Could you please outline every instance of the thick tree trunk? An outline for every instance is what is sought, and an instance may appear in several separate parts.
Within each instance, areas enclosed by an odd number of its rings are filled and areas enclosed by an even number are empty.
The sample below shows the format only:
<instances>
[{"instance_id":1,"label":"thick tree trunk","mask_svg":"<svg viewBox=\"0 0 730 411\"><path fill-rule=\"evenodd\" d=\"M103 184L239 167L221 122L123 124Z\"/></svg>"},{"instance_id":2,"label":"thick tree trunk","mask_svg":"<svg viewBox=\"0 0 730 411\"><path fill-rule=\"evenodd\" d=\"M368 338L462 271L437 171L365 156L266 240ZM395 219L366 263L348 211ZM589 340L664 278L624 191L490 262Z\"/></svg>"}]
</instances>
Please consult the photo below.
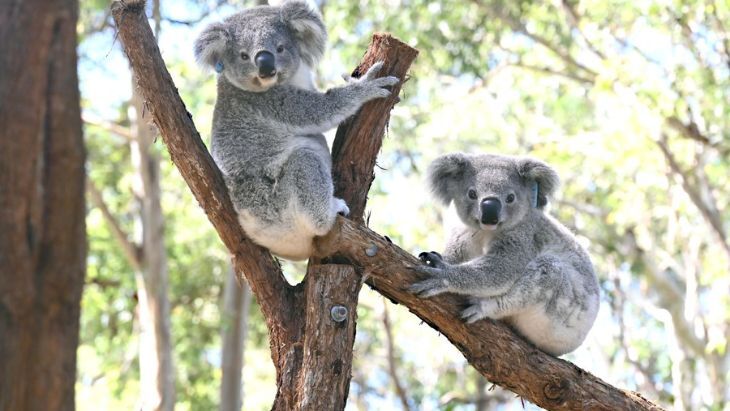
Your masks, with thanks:
<instances>
[{"instance_id":1,"label":"thick tree trunk","mask_svg":"<svg viewBox=\"0 0 730 411\"><path fill-rule=\"evenodd\" d=\"M119 31L119 36L138 79L138 84L149 104L173 160L226 245L233 254L237 270L244 273L259 301L270 332L272 357L277 368L277 384L280 388L274 409L300 409L311 404L307 409L341 409L345 402L331 402L326 407L312 408L316 403L305 396L333 397L313 377L335 382L332 387L340 387L340 381L349 380L349 369L334 366L338 357L349 368L352 353L343 353L342 347L349 347L349 339L354 337L354 328L339 328L326 320L327 297L311 290L321 289L308 283L327 275L309 276L302 285L291 287L284 281L279 268L273 264L269 254L249 241L236 221L235 214L220 173L202 142L175 88L154 41L144 13L143 2L128 1L113 4L113 15ZM567 362L548 355L531 346L500 323L483 321L470 325L464 324L458 317L459 298L448 295L425 300L405 292L406 287L418 278L410 268L420 262L382 237L354 222L339 217L337 225L319 246L325 255L337 254L346 258L366 275L368 284L395 302L402 304L449 339L475 368L489 380L505 387L544 407L551 409L660 409L637 394L618 389ZM324 349L308 336L339 332L331 339L341 343ZM384 110L386 115L394 100L370 103L358 116L370 116L369 110ZM404 61L386 59L386 73L404 77L405 73L389 72ZM377 36L373 42L398 47L397 41L388 36ZM302 307L307 307L305 327L306 335L302 335ZM310 366L327 366L317 374ZM340 284L358 279L349 277L340 278ZM319 315L310 323L310 309ZM337 270L337 266L324 266L324 270ZM346 323L354 322L354 317L346 317ZM351 314L355 307L346 307ZM356 164L357 155L351 161Z\"/></svg>"},{"instance_id":2,"label":"thick tree trunk","mask_svg":"<svg viewBox=\"0 0 730 411\"><path fill-rule=\"evenodd\" d=\"M134 138L130 142L131 158L135 175L133 190L139 207L138 212L137 225L141 232L137 240L140 245L140 270L135 273L137 285L138 302L138 316L140 327L139 355L140 369L140 406L143 411L170 411L174 409L175 401L175 390L170 325L170 305L168 295L168 274L167 255L164 240L164 218L161 205L160 168L160 160L154 146L155 134L143 117L145 111L143 99L135 89L132 99L135 116L132 134Z\"/></svg>"},{"instance_id":3,"label":"thick tree trunk","mask_svg":"<svg viewBox=\"0 0 730 411\"><path fill-rule=\"evenodd\" d=\"M232 267L227 274L224 289L222 316L222 344L221 367L222 375L220 399L220 411L241 411L243 404L242 369L244 365L245 343L248 331L248 321L251 302L251 291L247 284L238 282L234 269Z\"/></svg>"},{"instance_id":4,"label":"thick tree trunk","mask_svg":"<svg viewBox=\"0 0 730 411\"><path fill-rule=\"evenodd\" d=\"M47 1L7 0L0 3L0 144L0 365L0 410L73 410L80 307L86 256L84 187L84 158L76 64L76 26L79 6L75 0Z\"/></svg>"}]
</instances>

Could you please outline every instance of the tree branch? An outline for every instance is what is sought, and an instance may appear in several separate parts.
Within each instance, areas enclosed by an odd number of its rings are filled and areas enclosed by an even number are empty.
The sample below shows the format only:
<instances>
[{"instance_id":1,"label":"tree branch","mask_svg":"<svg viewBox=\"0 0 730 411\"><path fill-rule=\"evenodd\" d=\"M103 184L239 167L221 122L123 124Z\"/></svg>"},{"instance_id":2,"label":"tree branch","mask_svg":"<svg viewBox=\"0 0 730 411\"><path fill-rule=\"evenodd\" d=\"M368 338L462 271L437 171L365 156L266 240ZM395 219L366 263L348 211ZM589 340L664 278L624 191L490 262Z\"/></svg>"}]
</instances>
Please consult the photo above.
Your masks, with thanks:
<instances>
[{"instance_id":1,"label":"tree branch","mask_svg":"<svg viewBox=\"0 0 730 411\"><path fill-rule=\"evenodd\" d=\"M583 40L590 51L597 55L600 59L605 60L606 58L605 54L598 49L588 38L580 28L580 24L581 16L576 9L574 4L566 0L561 0L560 3L566 14L566 20L571 28L573 30L578 33Z\"/></svg>"},{"instance_id":2,"label":"tree branch","mask_svg":"<svg viewBox=\"0 0 730 411\"><path fill-rule=\"evenodd\" d=\"M386 344L388 368L391 379L404 411L410 411L411 409L404 386L398 374L398 366L395 351L395 345L393 336L392 325L390 319L387 303L384 302L383 309L382 323L386 334Z\"/></svg>"},{"instance_id":3,"label":"tree branch","mask_svg":"<svg viewBox=\"0 0 730 411\"><path fill-rule=\"evenodd\" d=\"M473 0L476 5L483 8L489 13L505 23L511 29L515 32L523 35L536 43L541 45L557 56L567 66L579 69L593 79L597 76L597 73L593 70L577 61L569 52L554 44L544 37L530 31L520 19L511 15L500 6L492 6L485 4L483 0Z\"/></svg>"},{"instance_id":4,"label":"tree branch","mask_svg":"<svg viewBox=\"0 0 730 411\"><path fill-rule=\"evenodd\" d=\"M299 395L293 402L303 409L344 409L345 403L349 389L356 321L355 315L362 282L361 275L348 266L323 265L319 258L313 256L310 260L304 283L305 294L303 310L307 313L303 330L303 359L300 372L300 385L292 391ZM402 82L393 86L390 98L376 100L364 105L358 113L338 128L333 147L333 180L335 184L335 195L346 201L350 208L350 219L362 222L369 189L374 178L373 169L382 141L389 114L398 98ZM419 52L389 35L375 34L362 61L352 74L357 77L377 61L384 61L380 76L390 75L403 78ZM331 310L345 310L350 314L347 320L338 324L345 329L342 333L332 329L331 322L336 321ZM330 369L326 364L334 364L335 373L321 372ZM296 365L291 372L297 373ZM307 394L319 391L318 395Z\"/></svg>"},{"instance_id":5,"label":"tree branch","mask_svg":"<svg viewBox=\"0 0 730 411\"><path fill-rule=\"evenodd\" d=\"M588 78L582 77L569 71L561 71L555 70L549 67L532 65L520 61L511 64L512 66L523 69L532 71L543 74L561 77L563 77L569 80L574 81L584 86L590 86L594 84L594 81Z\"/></svg>"},{"instance_id":6,"label":"tree branch","mask_svg":"<svg viewBox=\"0 0 730 411\"><path fill-rule=\"evenodd\" d=\"M129 129L112 122L107 122L102 120L92 119L86 116L85 115L82 119L85 125L95 126L124 138L125 140L130 141L134 140L135 138Z\"/></svg>"},{"instance_id":7,"label":"tree branch","mask_svg":"<svg viewBox=\"0 0 730 411\"><path fill-rule=\"evenodd\" d=\"M486 321L467 326L458 317L459 298L449 295L423 300L405 291L406 286L418 279L410 267L420 263L417 259L361 225L339 217L336 226L329 235L322 239L321 248L343 256L370 275L367 283L393 301L402 304L445 336L460 349L470 363L489 380L505 387L544 407L551 409L661 409L638 394L618 389L567 362L541 352L518 337L502 323ZM288 360L297 360L297 348L291 346L290 335L276 327L293 323L292 316L301 316L300 312L290 309L299 306L300 296L284 280L279 269L268 252L252 244L245 236L238 222L220 173L199 137L166 69L146 19L142 1L114 2L113 12L121 40L135 72L139 87L147 99L154 119L176 165L227 247L232 251L237 271L244 272L262 308L271 334L272 356L276 364ZM283 379L297 377L278 373L277 384Z\"/></svg>"},{"instance_id":8,"label":"tree branch","mask_svg":"<svg viewBox=\"0 0 730 411\"><path fill-rule=\"evenodd\" d=\"M464 354L468 362L490 381L504 387L545 408L555 410L614 410L618 409L635 410L661 410L658 406L643 398L640 394L616 388L570 363L544 353L523 340L502 323L488 320L469 325L459 319L459 309L463 304L463 299L453 295L444 295L425 300L407 292L406 287L419 279L411 267L422 264L418 259L394 245L389 240L366 228L343 218L338 218L338 227L324 239L328 245L322 245L323 249L329 247L369 273L367 284L392 301L406 306L410 311L443 335Z\"/></svg>"},{"instance_id":9,"label":"tree branch","mask_svg":"<svg viewBox=\"0 0 730 411\"><path fill-rule=\"evenodd\" d=\"M668 273L660 268L657 264L653 251L649 247L644 248L639 244L632 228L625 236L626 241L634 252L637 258L646 268L645 272L651 281L659 300L659 305L670 314L674 332L679 340L699 357L705 357L705 352L706 342L695 335L692 325L686 320L684 311L685 307L684 300L685 294L684 289L687 287L681 287L669 277Z\"/></svg>"},{"instance_id":10,"label":"tree branch","mask_svg":"<svg viewBox=\"0 0 730 411\"><path fill-rule=\"evenodd\" d=\"M700 188L694 186L689 178L689 174L684 171L674 156L668 145L666 136L662 136L656 143L662 152L673 175L678 178L684 190L701 213L711 230L715 234L730 262L730 244L725 233L721 215L713 198L705 198L700 191ZM711 190L703 190L709 193Z\"/></svg>"},{"instance_id":11,"label":"tree branch","mask_svg":"<svg viewBox=\"0 0 730 411\"><path fill-rule=\"evenodd\" d=\"M87 182L86 186L91 202L98 208L107 224L112 235L115 239L129 263L136 272L141 272L142 268L142 262L140 256L140 248L130 240L128 236L121 227L116 218L109 209L101 193L90 179L87 178Z\"/></svg>"},{"instance_id":12,"label":"tree branch","mask_svg":"<svg viewBox=\"0 0 730 411\"><path fill-rule=\"evenodd\" d=\"M671 116L666 119L666 123L669 127L677 132L681 136L698 142L705 146L716 150L724 156L730 156L730 147L725 146L713 141L706 135L701 132L698 125L694 120L690 120L689 123L685 123L675 116Z\"/></svg>"},{"instance_id":13,"label":"tree branch","mask_svg":"<svg viewBox=\"0 0 730 411\"><path fill-rule=\"evenodd\" d=\"M386 99L376 100L365 104L358 115L345 122L338 128L332 149L335 194L345 200L350 208L350 219L362 223L367 196L374 177L373 171L377 155L382 145L383 132L388 122L390 110L397 101L400 89L405 80L407 70L419 52L391 36L376 34L361 63L351 74L355 77L359 77L375 62L381 60L389 63L382 69L381 76L394 75L402 78L401 82L393 87L391 96Z\"/></svg>"},{"instance_id":14,"label":"tree branch","mask_svg":"<svg viewBox=\"0 0 730 411\"><path fill-rule=\"evenodd\" d=\"M200 137L182 101L166 68L144 12L144 0L128 0L124 2L117 1L112 4L112 12L124 50L134 71L137 86L142 92L157 126L168 148L172 160L178 168L226 246L232 252L234 267L239 274L243 272L258 300L270 328L275 330L272 336L272 355L277 363L287 344L278 338L275 324L286 323L289 317L299 315L293 310L292 301L289 296L294 290L286 281L278 264L267 250L252 243L245 235L238 221L221 174Z\"/></svg>"}]
</instances>

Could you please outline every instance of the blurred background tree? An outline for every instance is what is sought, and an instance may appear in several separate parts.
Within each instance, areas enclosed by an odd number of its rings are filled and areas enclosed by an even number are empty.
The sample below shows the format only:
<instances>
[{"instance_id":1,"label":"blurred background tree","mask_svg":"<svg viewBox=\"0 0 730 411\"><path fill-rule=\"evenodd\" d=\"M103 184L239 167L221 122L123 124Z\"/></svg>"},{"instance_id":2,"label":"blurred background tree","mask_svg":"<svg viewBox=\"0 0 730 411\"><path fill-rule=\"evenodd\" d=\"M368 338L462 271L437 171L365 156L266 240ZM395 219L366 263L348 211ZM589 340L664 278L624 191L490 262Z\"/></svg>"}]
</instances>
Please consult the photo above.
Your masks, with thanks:
<instances>
[{"instance_id":1,"label":"blurred background tree","mask_svg":"<svg viewBox=\"0 0 730 411\"><path fill-rule=\"evenodd\" d=\"M730 158L730 4L726 1L460 1L390 0L351 2L330 0L317 2L330 32L330 48L319 70L320 88L340 84L339 75L354 67L374 31L388 31L422 51L392 117L369 204L370 226L412 252L443 248L440 213L424 191L423 170L437 154L452 151L486 151L537 156L557 167L565 184L551 210L577 233L594 258L604 290L600 317L583 347L565 357L611 383L640 391L658 403L678 409L729 409L730 244L727 237ZM128 409L145 404L146 388L144 350L168 350L176 394L166 394L178 409L213 409L230 402L220 398L223 364L221 332L246 323L243 409L269 409L275 390L265 328L255 303L248 312L242 302L223 313L224 288L230 287L227 253L147 125L144 106L133 96L128 66L115 41L107 1L95 0L81 4L79 63L89 178L104 204L95 201L87 216L89 243L88 272L83 300L77 395L78 409ZM366 288L361 299L349 409L523 409L519 398L484 381L451 345L410 315ZM210 123L215 93L214 77L195 66L190 45L203 26L256 2L157 0L147 5L163 54L188 107L205 136ZM166 261L169 283L161 288L169 301L168 348L144 344L144 267L133 261L152 254ZM146 196L139 193L140 157L158 163L159 218L153 232L144 220ZM144 253L145 232L164 233L164 243ZM285 263L285 271L293 282L302 278L304 266ZM146 131L144 158L134 146ZM124 247L119 231L131 246Z\"/></svg>"}]
</instances>

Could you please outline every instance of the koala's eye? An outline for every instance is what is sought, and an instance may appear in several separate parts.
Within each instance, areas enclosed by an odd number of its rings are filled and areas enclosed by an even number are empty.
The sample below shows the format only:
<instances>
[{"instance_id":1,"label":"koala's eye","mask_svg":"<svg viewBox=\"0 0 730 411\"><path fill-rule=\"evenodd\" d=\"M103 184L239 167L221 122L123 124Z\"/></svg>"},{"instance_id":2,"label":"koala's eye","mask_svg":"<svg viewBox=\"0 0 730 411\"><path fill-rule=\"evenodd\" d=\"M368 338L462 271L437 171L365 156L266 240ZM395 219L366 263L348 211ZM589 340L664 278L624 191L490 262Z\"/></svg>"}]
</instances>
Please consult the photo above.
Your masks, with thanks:
<instances>
[{"instance_id":1,"label":"koala's eye","mask_svg":"<svg viewBox=\"0 0 730 411\"><path fill-rule=\"evenodd\" d=\"M241 55L241 59L245 60L249 60L249 58L250 58L248 54L244 52L241 52L240 57Z\"/></svg>"},{"instance_id":2,"label":"koala's eye","mask_svg":"<svg viewBox=\"0 0 730 411\"><path fill-rule=\"evenodd\" d=\"M276 50L278 54L279 53L282 53L284 51L284 47L283 45L279 45Z\"/></svg>"},{"instance_id":3,"label":"koala's eye","mask_svg":"<svg viewBox=\"0 0 730 411\"><path fill-rule=\"evenodd\" d=\"M470 189L467 194L469 198L473 200L477 199L477 194L475 190L474 189Z\"/></svg>"},{"instance_id":4,"label":"koala's eye","mask_svg":"<svg viewBox=\"0 0 730 411\"><path fill-rule=\"evenodd\" d=\"M513 194L509 194L506 199L506 202L509 203L513 203L515 200L515 195Z\"/></svg>"}]
</instances>

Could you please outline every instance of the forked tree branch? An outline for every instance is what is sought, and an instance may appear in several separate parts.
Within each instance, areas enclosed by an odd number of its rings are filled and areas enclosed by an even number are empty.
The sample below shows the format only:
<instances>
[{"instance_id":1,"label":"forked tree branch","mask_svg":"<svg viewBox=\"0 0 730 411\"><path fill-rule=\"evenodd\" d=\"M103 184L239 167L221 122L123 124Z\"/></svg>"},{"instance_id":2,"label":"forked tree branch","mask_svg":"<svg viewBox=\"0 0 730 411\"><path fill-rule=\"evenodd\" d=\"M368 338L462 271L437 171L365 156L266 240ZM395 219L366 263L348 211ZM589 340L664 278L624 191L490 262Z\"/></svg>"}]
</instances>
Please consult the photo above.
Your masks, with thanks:
<instances>
[{"instance_id":1,"label":"forked tree branch","mask_svg":"<svg viewBox=\"0 0 730 411\"><path fill-rule=\"evenodd\" d=\"M489 380L509 389L540 406L550 409L656 410L661 409L636 393L618 389L568 362L548 355L531 346L502 324L488 320L467 326L458 317L459 298L447 295L425 300L405 292L405 288L418 278L410 268L421 262L384 238L358 223L339 217L337 224L331 233L320 242L319 249L343 257L367 275L367 283L394 302L402 304L458 347L473 366ZM280 365L283 355L292 360L307 362L307 354L292 348L289 334L279 329L281 325L294 323L293 317L302 315L296 308L301 307L300 300L311 294L321 294L317 289L305 283L306 292L287 284L270 254L247 239L239 225L220 173L202 142L163 62L144 13L143 2L114 2L113 13L121 40L154 119L176 165L231 253L238 272L243 272L257 297L269 327L273 361ZM299 378L295 375L278 374L277 383L286 378ZM309 341L309 345L316 350L327 349L314 341ZM322 330L317 324L308 322L307 327ZM294 405L309 404L299 398ZM276 408L282 409L284 402L277 402ZM320 381L316 386L325 389ZM312 370L304 366L305 373Z\"/></svg>"}]
</instances>

